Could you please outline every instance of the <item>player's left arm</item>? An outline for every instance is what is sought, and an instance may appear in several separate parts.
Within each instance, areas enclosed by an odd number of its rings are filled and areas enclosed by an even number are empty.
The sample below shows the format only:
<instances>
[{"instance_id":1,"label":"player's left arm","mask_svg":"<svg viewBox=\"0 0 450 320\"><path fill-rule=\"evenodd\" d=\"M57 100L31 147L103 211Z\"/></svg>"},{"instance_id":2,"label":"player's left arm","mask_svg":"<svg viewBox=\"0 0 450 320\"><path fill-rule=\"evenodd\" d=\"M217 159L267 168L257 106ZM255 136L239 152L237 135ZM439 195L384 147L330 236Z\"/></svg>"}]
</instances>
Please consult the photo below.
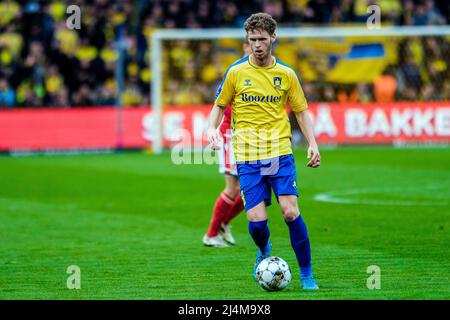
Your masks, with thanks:
<instances>
[{"instance_id":1,"label":"player's left arm","mask_svg":"<svg viewBox=\"0 0 450 320\"><path fill-rule=\"evenodd\" d=\"M291 80L291 86L288 92L288 101L294 113L302 133L308 144L307 158L310 160L307 164L308 167L316 168L320 166L320 155L318 147L316 140L314 136L312 123L311 119L307 110L308 108L307 102L300 84L298 77L294 74Z\"/></svg>"},{"instance_id":2,"label":"player's left arm","mask_svg":"<svg viewBox=\"0 0 450 320\"><path fill-rule=\"evenodd\" d=\"M307 110L302 110L304 111L296 112L294 111L297 121L304 136L308 144L308 149L307 153L309 161L306 166L310 167L315 168L320 166L320 155L318 147L313 133L312 124L310 117Z\"/></svg>"}]
</instances>

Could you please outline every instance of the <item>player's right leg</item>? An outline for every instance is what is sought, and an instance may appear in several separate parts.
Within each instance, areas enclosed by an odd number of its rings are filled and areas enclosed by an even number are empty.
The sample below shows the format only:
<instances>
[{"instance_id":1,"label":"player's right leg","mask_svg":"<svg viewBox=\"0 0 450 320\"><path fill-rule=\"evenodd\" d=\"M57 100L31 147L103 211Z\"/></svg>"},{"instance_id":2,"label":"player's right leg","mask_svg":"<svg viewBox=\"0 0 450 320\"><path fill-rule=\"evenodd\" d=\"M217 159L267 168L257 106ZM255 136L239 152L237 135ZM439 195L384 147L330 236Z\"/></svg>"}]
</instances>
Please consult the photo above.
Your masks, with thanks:
<instances>
[{"instance_id":1,"label":"player's right leg","mask_svg":"<svg viewBox=\"0 0 450 320\"><path fill-rule=\"evenodd\" d=\"M271 245L269 240L270 232L268 227L267 212L266 206L271 204L271 190L269 185L264 176L261 176L260 163L237 163L238 174L241 191L241 195L245 208L249 222L248 228L251 236L258 249L253 273L254 277L257 265L264 259L270 256L271 250Z\"/></svg>"},{"instance_id":2,"label":"player's right leg","mask_svg":"<svg viewBox=\"0 0 450 320\"><path fill-rule=\"evenodd\" d=\"M269 239L270 235L270 230L268 227L267 210L265 200L247 211L247 215L249 222L249 232L253 240L258 248L254 266L253 271L253 277L256 278L256 269L260 262L266 258L270 256L272 247Z\"/></svg>"}]
</instances>

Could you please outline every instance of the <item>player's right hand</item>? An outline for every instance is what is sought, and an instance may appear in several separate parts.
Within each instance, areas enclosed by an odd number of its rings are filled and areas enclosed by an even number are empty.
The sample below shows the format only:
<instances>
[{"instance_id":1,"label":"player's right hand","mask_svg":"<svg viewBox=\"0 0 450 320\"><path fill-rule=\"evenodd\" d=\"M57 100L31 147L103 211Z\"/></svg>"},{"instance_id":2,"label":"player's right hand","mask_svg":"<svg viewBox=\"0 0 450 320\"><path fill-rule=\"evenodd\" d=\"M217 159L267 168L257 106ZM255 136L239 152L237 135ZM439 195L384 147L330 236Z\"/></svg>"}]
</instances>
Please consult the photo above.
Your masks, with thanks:
<instances>
[{"instance_id":1,"label":"player's right hand","mask_svg":"<svg viewBox=\"0 0 450 320\"><path fill-rule=\"evenodd\" d=\"M318 145L308 146L307 157L309 160L307 164L308 167L316 168L320 166L320 154L317 146Z\"/></svg>"},{"instance_id":2,"label":"player's right hand","mask_svg":"<svg viewBox=\"0 0 450 320\"><path fill-rule=\"evenodd\" d=\"M212 128L208 128L207 131L207 139L210 145L213 150L220 150L220 146L221 138L220 131L217 129Z\"/></svg>"}]
</instances>

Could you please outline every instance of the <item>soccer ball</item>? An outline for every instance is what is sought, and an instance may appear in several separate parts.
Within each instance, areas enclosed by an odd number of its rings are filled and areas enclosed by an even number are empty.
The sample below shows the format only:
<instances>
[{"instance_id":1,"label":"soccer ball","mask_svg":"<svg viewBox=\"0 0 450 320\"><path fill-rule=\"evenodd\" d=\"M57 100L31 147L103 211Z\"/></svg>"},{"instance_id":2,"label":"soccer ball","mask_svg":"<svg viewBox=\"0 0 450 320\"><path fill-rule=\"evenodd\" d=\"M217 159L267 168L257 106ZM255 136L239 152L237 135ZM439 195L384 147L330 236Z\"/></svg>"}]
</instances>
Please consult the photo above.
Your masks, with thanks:
<instances>
[{"instance_id":1,"label":"soccer ball","mask_svg":"<svg viewBox=\"0 0 450 320\"><path fill-rule=\"evenodd\" d=\"M257 267L256 272L256 280L260 285L263 288L268 291L279 291L287 287L292 279L292 275L289 266L287 262L279 257L275 256L271 256L261 261Z\"/></svg>"}]
</instances>

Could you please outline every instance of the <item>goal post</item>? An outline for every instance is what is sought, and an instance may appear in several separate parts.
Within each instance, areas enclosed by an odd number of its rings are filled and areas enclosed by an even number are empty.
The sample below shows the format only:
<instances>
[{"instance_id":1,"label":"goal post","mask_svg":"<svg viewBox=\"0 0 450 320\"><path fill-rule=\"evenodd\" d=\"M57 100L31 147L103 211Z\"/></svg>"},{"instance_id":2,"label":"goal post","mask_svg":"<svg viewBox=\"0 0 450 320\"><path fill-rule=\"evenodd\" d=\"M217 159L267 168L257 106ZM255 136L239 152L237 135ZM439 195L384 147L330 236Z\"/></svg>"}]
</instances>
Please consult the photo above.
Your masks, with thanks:
<instances>
[{"instance_id":1,"label":"goal post","mask_svg":"<svg viewBox=\"0 0 450 320\"><path fill-rule=\"evenodd\" d=\"M151 46L150 63L152 75L152 79L150 83L150 89L151 95L150 100L154 118L154 125L152 147L154 153L158 154L163 151L162 117L163 111L163 85L164 77L162 64L163 56L163 42L170 40L209 40L232 39L245 39L245 31L241 28L222 28L218 29L177 29L157 30L152 33L150 42ZM396 26L390 27L382 26L378 29L371 29L364 27L319 27L291 28L281 27L277 29L276 33L279 39L314 39L320 41L320 39L342 39L352 37L364 38L383 37L425 37L438 36L450 39L450 26Z\"/></svg>"}]
</instances>

